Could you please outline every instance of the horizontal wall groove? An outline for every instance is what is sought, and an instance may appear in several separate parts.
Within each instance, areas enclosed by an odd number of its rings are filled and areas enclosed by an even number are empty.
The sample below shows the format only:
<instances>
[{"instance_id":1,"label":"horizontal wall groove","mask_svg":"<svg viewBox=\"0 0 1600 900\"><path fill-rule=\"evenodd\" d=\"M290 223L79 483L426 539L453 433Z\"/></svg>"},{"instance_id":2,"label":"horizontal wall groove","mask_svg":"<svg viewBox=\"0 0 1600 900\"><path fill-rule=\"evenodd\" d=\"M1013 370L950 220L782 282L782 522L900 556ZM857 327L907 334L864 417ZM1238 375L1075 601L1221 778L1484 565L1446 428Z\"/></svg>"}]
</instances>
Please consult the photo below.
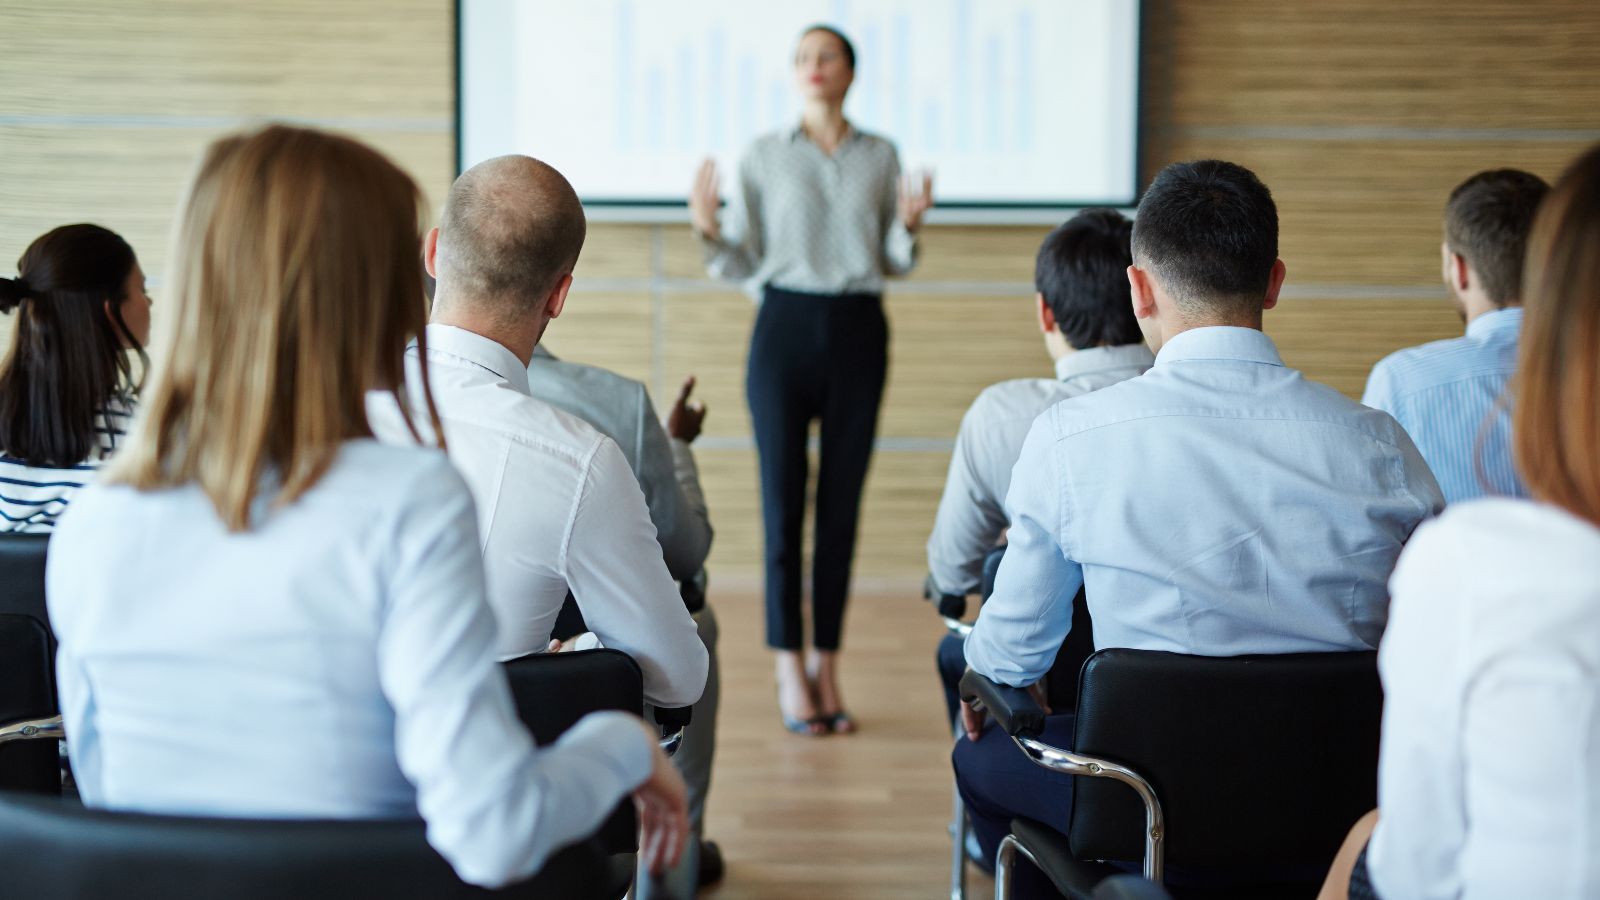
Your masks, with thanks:
<instances>
[{"instance_id":1,"label":"horizontal wall groove","mask_svg":"<svg viewBox=\"0 0 1600 900\"><path fill-rule=\"evenodd\" d=\"M1358 125L1180 125L1149 129L1150 134L1196 139L1297 141L1302 142L1499 142L1522 143L1585 143L1600 140L1600 129L1501 128Z\"/></svg>"},{"instance_id":2,"label":"horizontal wall groove","mask_svg":"<svg viewBox=\"0 0 1600 900\"><path fill-rule=\"evenodd\" d=\"M275 122L346 131L432 134L453 134L453 124L449 117L304 117L265 115L257 116L206 116L147 114L0 114L0 127L89 128L134 129L232 129Z\"/></svg>"}]
</instances>

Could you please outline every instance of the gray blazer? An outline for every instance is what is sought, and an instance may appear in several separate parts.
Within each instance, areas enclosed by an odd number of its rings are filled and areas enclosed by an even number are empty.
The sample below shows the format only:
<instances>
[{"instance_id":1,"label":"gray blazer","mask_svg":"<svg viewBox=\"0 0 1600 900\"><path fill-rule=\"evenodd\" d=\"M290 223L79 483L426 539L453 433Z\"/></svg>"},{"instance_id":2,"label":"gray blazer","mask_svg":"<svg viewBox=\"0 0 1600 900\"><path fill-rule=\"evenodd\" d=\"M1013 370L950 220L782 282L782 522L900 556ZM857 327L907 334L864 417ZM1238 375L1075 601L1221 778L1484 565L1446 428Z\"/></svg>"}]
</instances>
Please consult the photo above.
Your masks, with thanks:
<instances>
[{"instance_id":1,"label":"gray blazer","mask_svg":"<svg viewBox=\"0 0 1600 900\"><path fill-rule=\"evenodd\" d=\"M703 566L710 549L713 533L694 458L687 443L670 438L658 418L645 385L605 369L558 359L541 345L536 347L528 369L529 384L533 396L582 419L618 444L643 491L669 573L680 582L692 579Z\"/></svg>"}]
</instances>

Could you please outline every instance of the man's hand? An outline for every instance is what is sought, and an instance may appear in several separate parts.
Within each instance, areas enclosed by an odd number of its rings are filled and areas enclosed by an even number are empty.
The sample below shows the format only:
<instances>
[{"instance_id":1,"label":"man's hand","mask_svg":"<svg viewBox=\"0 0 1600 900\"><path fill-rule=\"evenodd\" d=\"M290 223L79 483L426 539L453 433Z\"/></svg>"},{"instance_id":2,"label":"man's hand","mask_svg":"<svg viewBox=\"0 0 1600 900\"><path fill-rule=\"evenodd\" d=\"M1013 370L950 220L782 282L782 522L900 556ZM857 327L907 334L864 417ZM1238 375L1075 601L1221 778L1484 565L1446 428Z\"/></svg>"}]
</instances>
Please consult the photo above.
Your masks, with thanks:
<instances>
[{"instance_id":1,"label":"man's hand","mask_svg":"<svg viewBox=\"0 0 1600 900\"><path fill-rule=\"evenodd\" d=\"M720 229L718 214L721 202L720 193L720 174L714 159L706 158L697 170L688 199L692 228L706 239L714 241L720 239Z\"/></svg>"},{"instance_id":2,"label":"man's hand","mask_svg":"<svg viewBox=\"0 0 1600 900\"><path fill-rule=\"evenodd\" d=\"M964 699L961 704L961 718L962 728L969 741L978 741L987 723L987 713L974 707ZM1043 711L1045 715L1051 714L1052 710L1047 700L1047 692L1043 680L1026 687L1027 691Z\"/></svg>"},{"instance_id":3,"label":"man's hand","mask_svg":"<svg viewBox=\"0 0 1600 900\"><path fill-rule=\"evenodd\" d=\"M963 731L969 741L977 742L987 724L987 715L985 711L974 708L968 701L962 700L960 710L960 716Z\"/></svg>"},{"instance_id":4,"label":"man's hand","mask_svg":"<svg viewBox=\"0 0 1600 900\"><path fill-rule=\"evenodd\" d=\"M703 422L707 411L705 405L697 401L691 402L689 398L696 383L695 376L690 375L685 380L678 396L669 411L666 424L667 431L672 438L691 443L700 435Z\"/></svg>"},{"instance_id":5,"label":"man's hand","mask_svg":"<svg viewBox=\"0 0 1600 900\"><path fill-rule=\"evenodd\" d=\"M652 745L653 764L651 776L633 792L640 829L639 842L639 857L652 875L659 875L678 862L689 835L689 824L687 810L687 788L681 776L670 760L658 747L659 734L650 725L640 722Z\"/></svg>"}]
</instances>

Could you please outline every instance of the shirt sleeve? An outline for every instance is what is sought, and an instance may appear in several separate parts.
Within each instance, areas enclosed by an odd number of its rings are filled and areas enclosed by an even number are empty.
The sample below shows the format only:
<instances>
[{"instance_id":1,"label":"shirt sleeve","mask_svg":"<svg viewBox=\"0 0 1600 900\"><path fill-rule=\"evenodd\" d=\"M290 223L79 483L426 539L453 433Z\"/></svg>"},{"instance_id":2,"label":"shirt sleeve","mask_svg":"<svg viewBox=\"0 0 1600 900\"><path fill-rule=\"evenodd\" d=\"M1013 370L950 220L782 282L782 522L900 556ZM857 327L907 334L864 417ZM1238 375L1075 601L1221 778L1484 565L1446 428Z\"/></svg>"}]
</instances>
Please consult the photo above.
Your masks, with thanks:
<instances>
[{"instance_id":1,"label":"shirt sleeve","mask_svg":"<svg viewBox=\"0 0 1600 900\"><path fill-rule=\"evenodd\" d=\"M553 850L593 832L621 799L650 776L652 761L650 742L643 728L621 713L600 713L584 718L555 744L538 751L516 716L506 681L495 659L495 623L487 604L472 501L465 485L441 458L441 465L410 485L398 486L410 500L378 542L389 549L387 595L377 646L379 681L394 711L397 761L417 792L418 810L427 824L428 840L466 882L495 887L537 872Z\"/></svg>"},{"instance_id":2,"label":"shirt sleeve","mask_svg":"<svg viewBox=\"0 0 1600 900\"><path fill-rule=\"evenodd\" d=\"M1392 578L1389 625L1380 649L1380 667L1385 689L1379 768L1379 821L1368 849L1369 870L1381 897L1456 898L1461 890L1457 862L1466 839L1460 701L1447 686L1461 683L1462 617L1451 613L1450 604L1432 604L1431 596L1455 596L1447 587L1461 561L1450 559L1433 528L1423 528L1402 555Z\"/></svg>"},{"instance_id":3,"label":"shirt sleeve","mask_svg":"<svg viewBox=\"0 0 1600 900\"><path fill-rule=\"evenodd\" d=\"M696 230L695 234L702 245L705 266L712 277L735 281L745 279L755 274L763 254L762 246L760 173L756 154L749 151L741 161L738 170L738 183L735 193L722 212L719 238L712 239Z\"/></svg>"},{"instance_id":4,"label":"shirt sleeve","mask_svg":"<svg viewBox=\"0 0 1600 900\"><path fill-rule=\"evenodd\" d=\"M881 266L886 275L896 276L908 274L916 265L918 254L917 236L907 229L899 216L898 197L901 169L897 153L892 158L890 172L881 202L883 237Z\"/></svg>"},{"instance_id":5,"label":"shirt sleeve","mask_svg":"<svg viewBox=\"0 0 1600 900\"><path fill-rule=\"evenodd\" d=\"M692 705L702 694L708 671L708 655L667 567L643 495L619 448L610 439L601 438L586 471L563 555L566 579L588 626L605 646L629 654L642 669L647 702L662 708Z\"/></svg>"},{"instance_id":6,"label":"shirt sleeve","mask_svg":"<svg viewBox=\"0 0 1600 900\"><path fill-rule=\"evenodd\" d=\"M703 566L710 550L713 533L693 454L685 442L670 438L657 416L648 394L641 384L637 429L640 437L638 477L668 570L675 580L684 581L693 578Z\"/></svg>"},{"instance_id":7,"label":"shirt sleeve","mask_svg":"<svg viewBox=\"0 0 1600 900\"><path fill-rule=\"evenodd\" d=\"M927 544L929 571L935 586L944 594L965 595L979 590L984 556L994 547L1007 524L1001 498L996 496L982 469L995 462L984 458L982 432L988 425L983 414L984 395L980 395L964 417L959 430L932 532Z\"/></svg>"},{"instance_id":8,"label":"shirt sleeve","mask_svg":"<svg viewBox=\"0 0 1600 900\"><path fill-rule=\"evenodd\" d=\"M964 648L970 668L998 682L1019 687L1034 684L1047 673L1070 630L1073 598L1083 583L1082 567L1070 558L1061 541L1068 511L1063 508L1056 449L1054 415L1048 411L1033 423L1013 472L1005 509L1009 520L1008 549L998 571L994 592L982 608Z\"/></svg>"}]
</instances>

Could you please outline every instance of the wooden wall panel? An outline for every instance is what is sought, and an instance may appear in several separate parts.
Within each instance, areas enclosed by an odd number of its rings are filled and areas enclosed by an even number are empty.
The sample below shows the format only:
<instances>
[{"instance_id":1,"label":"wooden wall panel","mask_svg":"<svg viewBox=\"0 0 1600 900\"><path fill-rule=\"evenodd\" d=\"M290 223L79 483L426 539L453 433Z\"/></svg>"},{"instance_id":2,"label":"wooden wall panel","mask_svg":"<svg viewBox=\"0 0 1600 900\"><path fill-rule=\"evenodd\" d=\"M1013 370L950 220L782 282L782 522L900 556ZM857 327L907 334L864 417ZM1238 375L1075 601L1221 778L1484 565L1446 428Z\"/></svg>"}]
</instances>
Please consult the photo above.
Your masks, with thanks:
<instances>
[{"instance_id":1,"label":"wooden wall panel","mask_svg":"<svg viewBox=\"0 0 1600 900\"><path fill-rule=\"evenodd\" d=\"M1471 175L1487 168L1517 167L1553 180L1586 145L1582 142L1433 141L1263 141L1206 137L1176 139L1165 148L1168 160L1222 158L1250 167L1272 190L1280 213L1280 252L1288 266L1290 283L1388 285L1437 283L1443 208L1452 188Z\"/></svg>"},{"instance_id":2,"label":"wooden wall panel","mask_svg":"<svg viewBox=\"0 0 1600 900\"><path fill-rule=\"evenodd\" d=\"M1462 321L1444 296L1442 286L1438 300L1332 299L1286 299L1265 315L1265 329L1278 345L1286 364L1304 371L1307 377L1334 387L1354 399L1360 398L1372 365L1391 352L1414 344L1461 336Z\"/></svg>"},{"instance_id":3,"label":"wooden wall panel","mask_svg":"<svg viewBox=\"0 0 1600 900\"><path fill-rule=\"evenodd\" d=\"M1600 107L1599 13L1593 0L1321 0L1314 2L1276 2L1272 0L1154 0L1150 52L1171 66L1172 97L1160 99L1175 126L1322 126L1457 128L1466 129L1597 128L1594 110Z\"/></svg>"},{"instance_id":4,"label":"wooden wall panel","mask_svg":"<svg viewBox=\"0 0 1600 900\"><path fill-rule=\"evenodd\" d=\"M574 290L569 296L562 315L549 324L543 342L547 349L561 358L604 367L634 379L648 382L651 376L652 346L653 342L650 297L640 294L591 293Z\"/></svg>"}]
</instances>

